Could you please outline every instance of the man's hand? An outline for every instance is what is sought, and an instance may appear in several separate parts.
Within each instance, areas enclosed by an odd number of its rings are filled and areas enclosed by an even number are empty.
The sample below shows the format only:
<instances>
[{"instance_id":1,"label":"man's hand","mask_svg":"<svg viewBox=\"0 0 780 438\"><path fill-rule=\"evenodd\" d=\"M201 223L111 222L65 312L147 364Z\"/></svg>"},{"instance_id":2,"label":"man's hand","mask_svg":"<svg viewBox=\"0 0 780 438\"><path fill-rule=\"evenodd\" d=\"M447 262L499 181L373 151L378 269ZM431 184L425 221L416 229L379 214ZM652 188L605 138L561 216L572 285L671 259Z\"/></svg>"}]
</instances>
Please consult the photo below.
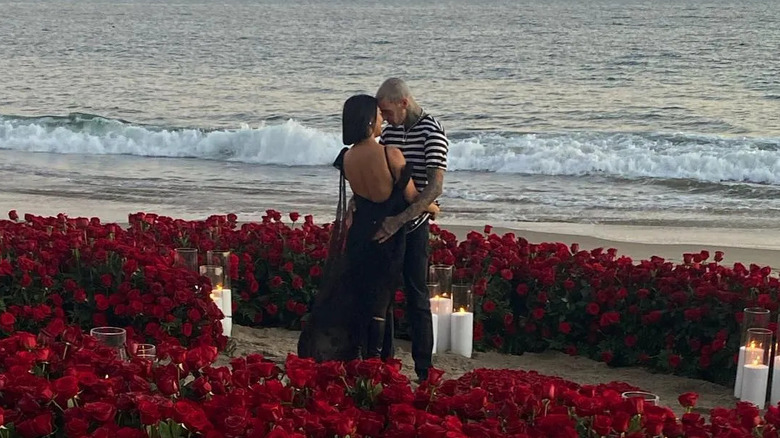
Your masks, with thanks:
<instances>
[{"instance_id":1,"label":"man's hand","mask_svg":"<svg viewBox=\"0 0 780 438\"><path fill-rule=\"evenodd\" d=\"M428 167L426 170L428 178L428 184L419 195L413 204L408 207L401 213L395 216L385 218L381 228L373 238L381 243L386 241L402 227L406 223L412 220L427 210L428 206L435 201L442 192L444 173L443 169Z\"/></svg>"},{"instance_id":2,"label":"man's hand","mask_svg":"<svg viewBox=\"0 0 780 438\"><path fill-rule=\"evenodd\" d=\"M378 240L380 244L385 242L397 232L399 231L404 224L403 218L396 216L387 216L383 222L382 225L375 235L373 240Z\"/></svg>"}]
</instances>

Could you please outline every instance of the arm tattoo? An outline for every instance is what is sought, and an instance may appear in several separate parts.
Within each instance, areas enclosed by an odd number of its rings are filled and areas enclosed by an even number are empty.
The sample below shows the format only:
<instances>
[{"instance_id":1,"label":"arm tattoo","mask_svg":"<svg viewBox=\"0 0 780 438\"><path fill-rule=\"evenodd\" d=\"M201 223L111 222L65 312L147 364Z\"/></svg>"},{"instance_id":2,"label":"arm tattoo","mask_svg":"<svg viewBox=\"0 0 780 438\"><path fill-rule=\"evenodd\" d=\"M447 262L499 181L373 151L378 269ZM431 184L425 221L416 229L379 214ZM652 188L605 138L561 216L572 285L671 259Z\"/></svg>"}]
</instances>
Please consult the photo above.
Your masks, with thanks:
<instances>
[{"instance_id":1,"label":"arm tattoo","mask_svg":"<svg viewBox=\"0 0 780 438\"><path fill-rule=\"evenodd\" d=\"M444 171L443 169L429 167L426 170L428 178L428 183L412 205L408 207L401 213L397 216L402 223L408 222L415 218L424 212L430 204L436 200L441 195L443 187Z\"/></svg>"}]
</instances>

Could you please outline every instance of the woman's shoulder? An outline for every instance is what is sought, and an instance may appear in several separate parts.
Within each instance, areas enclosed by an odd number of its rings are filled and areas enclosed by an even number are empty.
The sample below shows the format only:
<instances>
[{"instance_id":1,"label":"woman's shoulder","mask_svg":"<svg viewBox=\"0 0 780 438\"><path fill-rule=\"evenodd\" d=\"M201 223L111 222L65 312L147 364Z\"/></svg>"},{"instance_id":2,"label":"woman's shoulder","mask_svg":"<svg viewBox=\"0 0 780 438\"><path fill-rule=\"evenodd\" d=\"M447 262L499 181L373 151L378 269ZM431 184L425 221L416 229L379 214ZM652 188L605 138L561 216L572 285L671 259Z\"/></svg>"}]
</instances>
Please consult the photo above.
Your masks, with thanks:
<instances>
[{"instance_id":1,"label":"woman's shoulder","mask_svg":"<svg viewBox=\"0 0 780 438\"><path fill-rule=\"evenodd\" d=\"M387 154L387 158L389 163L391 167L396 168L401 168L407 163L402 152L399 148L391 146L385 146Z\"/></svg>"},{"instance_id":2,"label":"woman's shoulder","mask_svg":"<svg viewBox=\"0 0 780 438\"><path fill-rule=\"evenodd\" d=\"M333 166L340 170L343 170L344 166L344 158L349 149L348 147L344 147L340 152L336 158L333 163Z\"/></svg>"}]
</instances>

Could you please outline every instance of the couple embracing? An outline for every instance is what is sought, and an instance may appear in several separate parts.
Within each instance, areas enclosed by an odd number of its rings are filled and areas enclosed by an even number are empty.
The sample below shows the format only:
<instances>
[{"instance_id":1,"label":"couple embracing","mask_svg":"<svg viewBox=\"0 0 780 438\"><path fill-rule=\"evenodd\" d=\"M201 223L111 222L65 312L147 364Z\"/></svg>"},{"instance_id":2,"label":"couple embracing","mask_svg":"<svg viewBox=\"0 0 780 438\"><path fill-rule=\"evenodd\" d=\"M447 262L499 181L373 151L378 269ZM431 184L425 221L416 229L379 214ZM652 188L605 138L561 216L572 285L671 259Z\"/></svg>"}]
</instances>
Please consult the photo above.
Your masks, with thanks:
<instances>
[{"instance_id":1,"label":"couple embracing","mask_svg":"<svg viewBox=\"0 0 780 438\"><path fill-rule=\"evenodd\" d=\"M433 326L426 277L428 264L429 218L439 212L434 200L441 194L449 144L444 131L438 121L416 103L407 85L399 78L390 78L382 84L375 96L355 95L345 102L342 115L343 143L352 147L342 149L333 165L340 171L339 202L322 283L314 302L309 319L299 339L298 354L318 361L378 358L386 359L393 356L393 304L395 292L402 285L406 298L415 370L420 381L425 380L432 364ZM347 181L354 196L347 203L346 194Z\"/></svg>"}]
</instances>

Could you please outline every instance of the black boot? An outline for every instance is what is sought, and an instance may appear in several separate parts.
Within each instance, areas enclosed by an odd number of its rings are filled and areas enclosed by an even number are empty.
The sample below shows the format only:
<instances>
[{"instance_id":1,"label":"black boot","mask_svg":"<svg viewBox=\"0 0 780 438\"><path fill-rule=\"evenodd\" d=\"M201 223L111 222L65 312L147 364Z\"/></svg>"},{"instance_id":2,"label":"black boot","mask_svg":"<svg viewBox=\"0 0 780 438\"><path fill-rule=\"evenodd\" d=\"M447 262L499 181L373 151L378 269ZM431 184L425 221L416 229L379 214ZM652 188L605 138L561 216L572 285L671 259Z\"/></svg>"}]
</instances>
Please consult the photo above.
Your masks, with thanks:
<instances>
[{"instance_id":1,"label":"black boot","mask_svg":"<svg viewBox=\"0 0 780 438\"><path fill-rule=\"evenodd\" d=\"M386 323L385 319L374 317L371 320L368 326L366 351L364 359L375 358L379 358L382 353L384 342Z\"/></svg>"}]
</instances>

